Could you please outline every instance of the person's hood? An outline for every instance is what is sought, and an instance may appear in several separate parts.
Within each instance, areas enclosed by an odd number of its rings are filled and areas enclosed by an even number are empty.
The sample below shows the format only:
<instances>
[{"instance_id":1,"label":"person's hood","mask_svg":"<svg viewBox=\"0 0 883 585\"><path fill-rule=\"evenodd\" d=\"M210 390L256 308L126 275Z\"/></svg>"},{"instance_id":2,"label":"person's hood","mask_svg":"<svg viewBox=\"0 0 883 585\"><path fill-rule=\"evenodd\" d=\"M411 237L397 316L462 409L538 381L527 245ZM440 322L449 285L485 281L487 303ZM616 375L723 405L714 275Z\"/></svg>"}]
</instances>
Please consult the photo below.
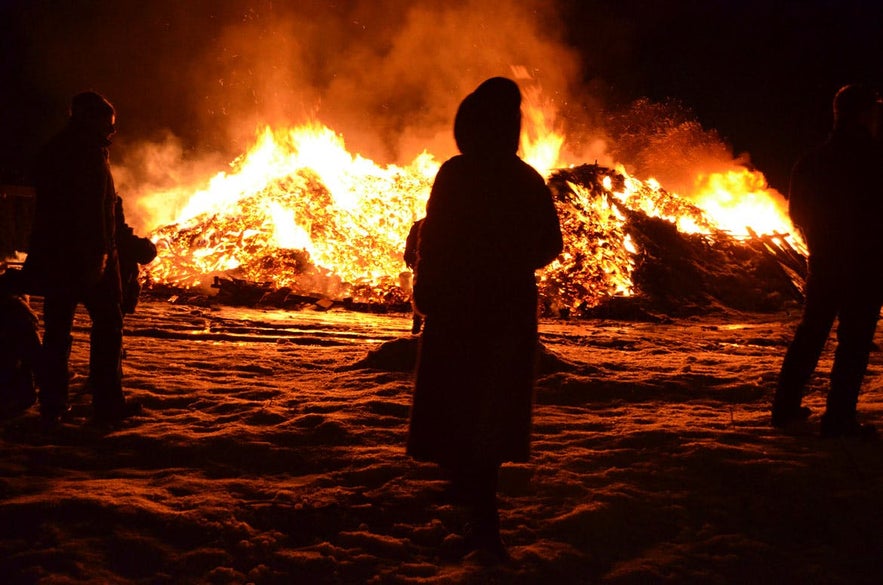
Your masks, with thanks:
<instances>
[{"instance_id":1,"label":"person's hood","mask_svg":"<svg viewBox=\"0 0 883 585\"><path fill-rule=\"evenodd\" d=\"M89 125L74 119L69 119L67 124L64 129L64 132L69 134L77 142L89 147L105 148L109 147L112 143L110 139L104 136Z\"/></svg>"},{"instance_id":2,"label":"person's hood","mask_svg":"<svg viewBox=\"0 0 883 585\"><path fill-rule=\"evenodd\" d=\"M454 125L454 136L460 152L466 155L497 156L502 155L515 155L518 151L521 127L521 95L517 84L512 80L501 77L494 77L485 81L461 102L456 115Z\"/></svg>"}]
</instances>

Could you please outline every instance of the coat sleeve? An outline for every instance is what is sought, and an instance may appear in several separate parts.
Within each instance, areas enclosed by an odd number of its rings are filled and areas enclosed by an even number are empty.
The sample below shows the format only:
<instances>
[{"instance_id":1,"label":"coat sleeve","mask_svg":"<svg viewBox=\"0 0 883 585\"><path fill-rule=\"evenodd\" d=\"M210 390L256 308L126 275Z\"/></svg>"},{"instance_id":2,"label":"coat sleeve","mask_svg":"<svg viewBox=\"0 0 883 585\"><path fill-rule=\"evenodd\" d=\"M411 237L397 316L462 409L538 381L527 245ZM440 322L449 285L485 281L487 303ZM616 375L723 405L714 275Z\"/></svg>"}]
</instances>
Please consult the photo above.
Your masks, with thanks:
<instances>
[{"instance_id":1,"label":"coat sleeve","mask_svg":"<svg viewBox=\"0 0 883 585\"><path fill-rule=\"evenodd\" d=\"M83 252L89 257L98 258L109 252L113 245L111 240L113 226L108 222L112 219L115 194L110 191L110 169L102 151L98 149L90 150L80 158L78 167L71 167L67 174L72 183L72 193L78 220L73 226L77 233L75 237L81 244Z\"/></svg>"},{"instance_id":2,"label":"coat sleeve","mask_svg":"<svg viewBox=\"0 0 883 585\"><path fill-rule=\"evenodd\" d=\"M417 248L419 240L419 233L423 220L421 219L414 223L410 229L406 239L406 243L403 258L408 268L413 270L416 266L418 252Z\"/></svg>"},{"instance_id":3,"label":"coat sleeve","mask_svg":"<svg viewBox=\"0 0 883 585\"><path fill-rule=\"evenodd\" d=\"M536 254L534 260L534 268L541 268L552 262L563 251L563 240L559 220L551 191L540 178L540 184L537 189L538 197L537 231Z\"/></svg>"},{"instance_id":4,"label":"coat sleeve","mask_svg":"<svg viewBox=\"0 0 883 585\"><path fill-rule=\"evenodd\" d=\"M427 213L419 229L414 290L414 302L419 312L426 315L436 310L446 297L446 287L451 286L449 281L451 256L449 247L452 228L451 194L454 180L450 167L446 162L440 169L435 179L427 205Z\"/></svg>"}]
</instances>

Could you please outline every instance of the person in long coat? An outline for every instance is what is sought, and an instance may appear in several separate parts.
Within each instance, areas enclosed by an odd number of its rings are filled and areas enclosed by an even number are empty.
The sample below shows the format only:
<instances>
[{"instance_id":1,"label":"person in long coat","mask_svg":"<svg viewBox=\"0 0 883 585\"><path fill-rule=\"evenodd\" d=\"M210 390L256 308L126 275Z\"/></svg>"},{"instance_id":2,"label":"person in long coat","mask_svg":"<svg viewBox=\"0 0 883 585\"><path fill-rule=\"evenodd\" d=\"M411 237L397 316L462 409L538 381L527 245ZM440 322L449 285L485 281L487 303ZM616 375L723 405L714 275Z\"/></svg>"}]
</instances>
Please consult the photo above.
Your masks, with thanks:
<instances>
[{"instance_id":1,"label":"person in long coat","mask_svg":"<svg viewBox=\"0 0 883 585\"><path fill-rule=\"evenodd\" d=\"M435 178L419 240L414 300L425 321L419 353L407 451L413 458L439 463L449 474L453 494L470 509L469 538L471 545L505 556L500 538L496 496L498 469L504 461L527 461L529 454L535 357L538 342L537 323L538 303L535 271L553 261L562 250L562 235L552 196L541 175L517 156L521 128L520 91L515 82L497 76L486 81L462 101L455 118L454 137L461 153L445 162Z\"/></svg>"}]
</instances>

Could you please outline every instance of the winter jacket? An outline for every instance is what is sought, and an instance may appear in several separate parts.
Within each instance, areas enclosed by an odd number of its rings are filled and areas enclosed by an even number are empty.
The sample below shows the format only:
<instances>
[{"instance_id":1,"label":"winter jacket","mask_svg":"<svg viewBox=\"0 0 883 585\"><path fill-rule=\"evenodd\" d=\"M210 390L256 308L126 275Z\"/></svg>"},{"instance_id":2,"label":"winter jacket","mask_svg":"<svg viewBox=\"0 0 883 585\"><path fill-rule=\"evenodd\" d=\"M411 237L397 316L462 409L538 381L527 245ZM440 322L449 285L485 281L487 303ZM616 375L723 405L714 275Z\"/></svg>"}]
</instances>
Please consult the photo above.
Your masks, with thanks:
<instances>
[{"instance_id":1,"label":"winter jacket","mask_svg":"<svg viewBox=\"0 0 883 585\"><path fill-rule=\"evenodd\" d=\"M455 123L455 137L462 153L444 163L436 176L420 233L414 299L418 310L426 316L419 354L407 450L415 458L433 461L450 468L527 460L529 449L535 352L537 347L537 293L535 270L552 261L563 248L560 229L551 194L540 175L516 156L520 124L520 96L514 82L497 78L484 83L461 104Z\"/></svg>"},{"instance_id":2,"label":"winter jacket","mask_svg":"<svg viewBox=\"0 0 883 585\"><path fill-rule=\"evenodd\" d=\"M871 265L879 267L883 245L883 150L867 131L857 128L837 128L822 145L799 160L792 172L789 194L789 213L793 222L804 233L813 261L840 265L841 269L871 269Z\"/></svg>"},{"instance_id":3,"label":"winter jacket","mask_svg":"<svg viewBox=\"0 0 883 585\"><path fill-rule=\"evenodd\" d=\"M116 250L115 231L116 227L115 210L116 195L108 161L107 145L70 123L40 152L35 169L35 187L36 193L34 223L23 274L30 293L41 294L59 292L78 295L96 284L106 269L114 269Z\"/></svg>"}]
</instances>

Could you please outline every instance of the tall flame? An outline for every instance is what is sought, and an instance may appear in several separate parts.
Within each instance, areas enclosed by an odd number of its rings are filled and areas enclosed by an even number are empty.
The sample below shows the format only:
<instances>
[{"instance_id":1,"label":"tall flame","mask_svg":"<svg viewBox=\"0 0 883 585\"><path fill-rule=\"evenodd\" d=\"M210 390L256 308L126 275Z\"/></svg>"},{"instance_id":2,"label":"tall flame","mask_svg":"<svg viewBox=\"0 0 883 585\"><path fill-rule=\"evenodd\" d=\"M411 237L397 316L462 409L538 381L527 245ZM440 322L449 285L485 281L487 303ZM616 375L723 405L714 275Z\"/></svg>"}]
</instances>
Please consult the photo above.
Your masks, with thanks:
<instances>
[{"instance_id":1,"label":"tall flame","mask_svg":"<svg viewBox=\"0 0 883 585\"><path fill-rule=\"evenodd\" d=\"M540 88L536 86L528 86L524 92L523 108L524 128L521 143L521 155L525 161L546 176L559 165L560 152L565 140L564 136L555 130L552 121L554 117L553 105L542 102Z\"/></svg>"}]
</instances>

